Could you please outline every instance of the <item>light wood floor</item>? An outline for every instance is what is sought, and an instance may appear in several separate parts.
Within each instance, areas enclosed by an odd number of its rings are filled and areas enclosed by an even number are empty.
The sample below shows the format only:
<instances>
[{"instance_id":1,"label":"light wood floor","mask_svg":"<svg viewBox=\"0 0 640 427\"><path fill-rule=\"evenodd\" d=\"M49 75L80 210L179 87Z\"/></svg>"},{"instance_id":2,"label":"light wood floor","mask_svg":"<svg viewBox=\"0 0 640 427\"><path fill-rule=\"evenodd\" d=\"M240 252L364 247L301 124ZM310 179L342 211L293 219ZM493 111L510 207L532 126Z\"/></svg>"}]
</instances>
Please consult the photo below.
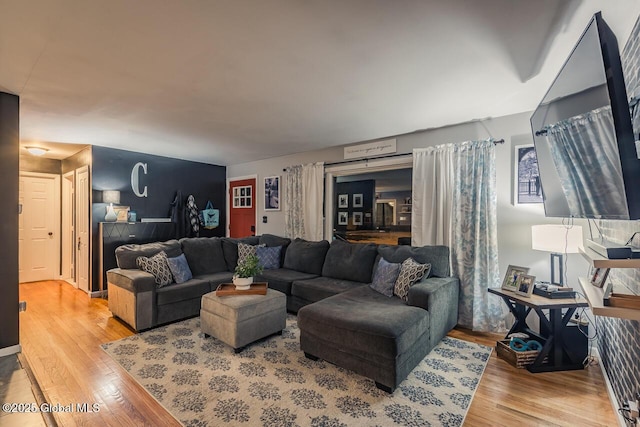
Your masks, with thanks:
<instances>
[{"instance_id":1,"label":"light wood floor","mask_svg":"<svg viewBox=\"0 0 640 427\"><path fill-rule=\"evenodd\" d=\"M48 402L52 404L99 403L100 411L96 413L58 413L54 416L60 426L171 426L179 424L122 369L100 348L100 344L133 335L132 331L110 315L105 299L92 299L65 282L49 281L20 284L20 299L28 302L28 310L20 314L21 346ZM581 371L534 374L522 369L516 369L497 357L494 351L474 398L464 426L616 426L617 420L610 405L600 368L594 367ZM498 336L455 329L450 336L493 346Z\"/></svg>"}]
</instances>

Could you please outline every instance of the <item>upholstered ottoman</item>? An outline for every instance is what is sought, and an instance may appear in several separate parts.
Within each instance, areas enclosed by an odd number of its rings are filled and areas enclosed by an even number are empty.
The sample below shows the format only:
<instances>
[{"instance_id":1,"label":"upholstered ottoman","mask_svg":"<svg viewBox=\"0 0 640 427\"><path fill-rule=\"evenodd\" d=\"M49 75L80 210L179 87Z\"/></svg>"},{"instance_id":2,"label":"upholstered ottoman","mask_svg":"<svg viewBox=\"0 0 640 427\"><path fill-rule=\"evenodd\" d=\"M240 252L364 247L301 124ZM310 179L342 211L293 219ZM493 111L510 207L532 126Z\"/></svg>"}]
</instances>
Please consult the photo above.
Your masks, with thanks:
<instances>
[{"instance_id":1,"label":"upholstered ottoman","mask_svg":"<svg viewBox=\"0 0 640 427\"><path fill-rule=\"evenodd\" d=\"M219 339L234 348L236 353L241 351L243 347L257 340L282 331L286 325L286 296L281 292L271 289L267 289L267 295L244 295L216 296L216 292L211 292L202 296L200 313L201 321L201 329L203 333Z\"/></svg>"}]
</instances>

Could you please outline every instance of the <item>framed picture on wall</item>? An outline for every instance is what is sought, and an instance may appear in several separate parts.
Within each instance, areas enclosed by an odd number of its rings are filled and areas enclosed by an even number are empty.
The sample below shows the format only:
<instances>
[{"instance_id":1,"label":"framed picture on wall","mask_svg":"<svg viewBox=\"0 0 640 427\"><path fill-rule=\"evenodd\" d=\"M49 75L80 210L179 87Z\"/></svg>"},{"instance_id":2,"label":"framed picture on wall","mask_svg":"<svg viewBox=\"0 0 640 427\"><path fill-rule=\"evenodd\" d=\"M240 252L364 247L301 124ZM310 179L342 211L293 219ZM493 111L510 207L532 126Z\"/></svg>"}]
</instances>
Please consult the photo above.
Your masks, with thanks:
<instances>
[{"instance_id":1,"label":"framed picture on wall","mask_svg":"<svg viewBox=\"0 0 640 427\"><path fill-rule=\"evenodd\" d=\"M348 225L348 212L343 211L339 211L341 212L338 212L338 225Z\"/></svg>"},{"instance_id":2,"label":"framed picture on wall","mask_svg":"<svg viewBox=\"0 0 640 427\"><path fill-rule=\"evenodd\" d=\"M280 184L280 176L272 176L264 178L264 211L280 211L280 194L279 190Z\"/></svg>"},{"instance_id":3,"label":"framed picture on wall","mask_svg":"<svg viewBox=\"0 0 640 427\"><path fill-rule=\"evenodd\" d=\"M353 197L353 207L363 207L363 194L354 194Z\"/></svg>"},{"instance_id":4,"label":"framed picture on wall","mask_svg":"<svg viewBox=\"0 0 640 427\"><path fill-rule=\"evenodd\" d=\"M363 223L363 213L361 212L353 212L353 225L362 225Z\"/></svg>"},{"instance_id":5,"label":"framed picture on wall","mask_svg":"<svg viewBox=\"0 0 640 427\"><path fill-rule=\"evenodd\" d=\"M339 194L338 197L338 208L348 208L348 194Z\"/></svg>"},{"instance_id":6,"label":"framed picture on wall","mask_svg":"<svg viewBox=\"0 0 640 427\"><path fill-rule=\"evenodd\" d=\"M543 203L543 197L538 168L537 156L535 150L534 145L518 145L514 147L514 170L513 195L514 205L520 204Z\"/></svg>"}]
</instances>

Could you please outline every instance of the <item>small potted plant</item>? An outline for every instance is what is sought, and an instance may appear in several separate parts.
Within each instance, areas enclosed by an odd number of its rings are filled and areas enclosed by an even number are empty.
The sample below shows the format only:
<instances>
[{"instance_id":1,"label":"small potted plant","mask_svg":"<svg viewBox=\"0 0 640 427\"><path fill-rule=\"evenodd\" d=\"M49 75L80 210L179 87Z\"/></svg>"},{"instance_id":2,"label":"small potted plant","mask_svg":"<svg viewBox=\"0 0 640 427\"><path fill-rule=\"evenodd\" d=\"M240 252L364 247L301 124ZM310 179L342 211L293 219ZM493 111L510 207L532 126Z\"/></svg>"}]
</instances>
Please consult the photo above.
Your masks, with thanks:
<instances>
[{"instance_id":1,"label":"small potted plant","mask_svg":"<svg viewBox=\"0 0 640 427\"><path fill-rule=\"evenodd\" d=\"M233 278L233 282L237 290L248 290L253 282L253 277L259 274L263 271L263 267L259 263L258 257L255 255L249 255L241 262L236 266Z\"/></svg>"}]
</instances>

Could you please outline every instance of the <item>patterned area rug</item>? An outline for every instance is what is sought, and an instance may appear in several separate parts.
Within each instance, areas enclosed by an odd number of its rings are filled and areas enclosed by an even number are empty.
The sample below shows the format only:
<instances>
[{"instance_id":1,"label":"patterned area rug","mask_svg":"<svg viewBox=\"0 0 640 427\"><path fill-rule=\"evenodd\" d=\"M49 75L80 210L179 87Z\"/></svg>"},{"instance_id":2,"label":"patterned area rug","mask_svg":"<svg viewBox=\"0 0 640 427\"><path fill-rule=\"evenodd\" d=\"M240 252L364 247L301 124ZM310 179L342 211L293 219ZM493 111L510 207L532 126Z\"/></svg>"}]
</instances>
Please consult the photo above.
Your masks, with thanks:
<instances>
[{"instance_id":1,"label":"patterned area rug","mask_svg":"<svg viewBox=\"0 0 640 427\"><path fill-rule=\"evenodd\" d=\"M305 426L322 427L375 426L458 426L462 424L491 352L492 348L447 337L418 365L403 383L390 395L377 389L373 381L321 360L313 361L306 358L299 347L299 331L295 316L289 314L283 336L275 335L246 347L241 353L235 354L231 348L212 337L205 338L200 329L200 318L194 318L102 345L103 349L139 382L150 394L185 426Z\"/></svg>"}]
</instances>

